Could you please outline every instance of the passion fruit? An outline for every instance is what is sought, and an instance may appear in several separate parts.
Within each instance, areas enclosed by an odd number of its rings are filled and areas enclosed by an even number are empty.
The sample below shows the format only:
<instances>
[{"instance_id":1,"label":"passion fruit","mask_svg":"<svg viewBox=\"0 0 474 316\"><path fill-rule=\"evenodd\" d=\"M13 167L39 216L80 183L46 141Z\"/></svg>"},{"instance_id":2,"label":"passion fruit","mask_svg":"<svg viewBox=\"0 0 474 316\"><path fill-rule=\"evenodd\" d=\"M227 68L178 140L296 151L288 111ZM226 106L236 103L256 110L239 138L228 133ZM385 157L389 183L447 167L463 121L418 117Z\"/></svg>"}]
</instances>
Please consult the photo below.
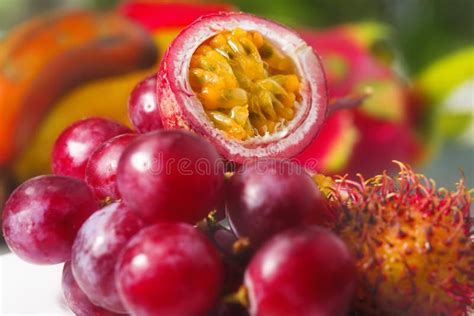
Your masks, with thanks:
<instances>
[{"instance_id":1,"label":"passion fruit","mask_svg":"<svg viewBox=\"0 0 474 316\"><path fill-rule=\"evenodd\" d=\"M233 12L208 15L197 20L181 32L169 47L162 61L158 80L157 101L165 128L181 128L194 131L210 140L224 157L237 163L242 163L248 159L267 157L289 158L302 151L317 134L326 116L327 100L326 81L320 60L311 47L294 32L283 25L249 14Z\"/></svg>"}]
</instances>

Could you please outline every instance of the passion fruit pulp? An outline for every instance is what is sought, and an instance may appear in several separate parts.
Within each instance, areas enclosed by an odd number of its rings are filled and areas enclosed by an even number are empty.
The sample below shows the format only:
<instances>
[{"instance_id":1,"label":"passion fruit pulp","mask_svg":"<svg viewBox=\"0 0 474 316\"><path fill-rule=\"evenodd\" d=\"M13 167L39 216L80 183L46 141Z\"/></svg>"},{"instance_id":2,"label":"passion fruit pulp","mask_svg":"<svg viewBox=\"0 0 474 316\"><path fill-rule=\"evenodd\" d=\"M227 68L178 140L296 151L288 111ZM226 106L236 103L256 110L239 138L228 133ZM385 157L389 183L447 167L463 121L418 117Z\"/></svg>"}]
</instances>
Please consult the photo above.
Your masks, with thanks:
<instances>
[{"instance_id":1,"label":"passion fruit pulp","mask_svg":"<svg viewBox=\"0 0 474 316\"><path fill-rule=\"evenodd\" d=\"M238 28L231 31L223 31L201 44L192 57L190 68L190 81L192 89L197 93L198 98L201 102L206 113L215 126L224 131L231 137L242 140L258 135L262 136L282 129L294 118L296 102L301 100L299 93L300 80L296 74L296 69L291 59L284 55L257 31L246 31Z\"/></svg>"},{"instance_id":2,"label":"passion fruit pulp","mask_svg":"<svg viewBox=\"0 0 474 316\"><path fill-rule=\"evenodd\" d=\"M164 127L189 129L209 139L226 159L240 163L252 158L272 157L289 158L303 150L316 135L326 115L327 101L325 77L319 59L312 49L295 33L282 25L248 14L234 12L214 14L200 18L180 33L168 49L162 61L158 79L157 98Z\"/></svg>"}]
</instances>

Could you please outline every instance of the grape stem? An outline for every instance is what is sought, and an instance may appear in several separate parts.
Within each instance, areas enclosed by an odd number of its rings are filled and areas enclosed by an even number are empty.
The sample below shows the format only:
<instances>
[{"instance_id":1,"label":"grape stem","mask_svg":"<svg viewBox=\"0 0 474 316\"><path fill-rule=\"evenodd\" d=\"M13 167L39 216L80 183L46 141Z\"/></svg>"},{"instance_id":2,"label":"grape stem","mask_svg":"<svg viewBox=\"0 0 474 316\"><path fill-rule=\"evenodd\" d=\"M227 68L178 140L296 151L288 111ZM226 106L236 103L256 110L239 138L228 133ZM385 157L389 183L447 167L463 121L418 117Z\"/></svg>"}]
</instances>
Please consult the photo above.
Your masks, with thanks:
<instances>
[{"instance_id":1,"label":"grape stem","mask_svg":"<svg viewBox=\"0 0 474 316\"><path fill-rule=\"evenodd\" d=\"M241 254L245 251L249 249L250 245L250 240L247 238L239 238L238 240L234 242L233 247L233 251L235 255L237 255Z\"/></svg>"},{"instance_id":2,"label":"grape stem","mask_svg":"<svg viewBox=\"0 0 474 316\"><path fill-rule=\"evenodd\" d=\"M326 117L328 117L337 111L346 109L350 109L355 108L361 106L366 99L370 97L373 93L373 89L370 87L366 87L364 92L339 98L333 99L329 104L327 113Z\"/></svg>"},{"instance_id":3,"label":"grape stem","mask_svg":"<svg viewBox=\"0 0 474 316\"><path fill-rule=\"evenodd\" d=\"M249 306L248 292L247 288L243 285L239 287L239 289L235 292L230 294L225 297L224 298L224 302L227 303L238 304L246 308L250 307Z\"/></svg>"}]
</instances>

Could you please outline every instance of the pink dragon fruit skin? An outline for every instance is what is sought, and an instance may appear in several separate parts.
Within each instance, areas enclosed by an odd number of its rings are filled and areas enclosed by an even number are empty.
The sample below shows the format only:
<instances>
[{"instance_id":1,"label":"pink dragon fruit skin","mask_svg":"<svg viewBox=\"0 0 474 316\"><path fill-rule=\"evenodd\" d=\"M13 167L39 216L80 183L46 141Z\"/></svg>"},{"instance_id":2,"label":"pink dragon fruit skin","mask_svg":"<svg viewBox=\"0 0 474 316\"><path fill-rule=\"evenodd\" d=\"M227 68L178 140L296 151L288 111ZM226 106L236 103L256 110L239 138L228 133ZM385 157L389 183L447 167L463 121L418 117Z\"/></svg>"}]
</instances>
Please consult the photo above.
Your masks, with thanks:
<instances>
[{"instance_id":1,"label":"pink dragon fruit skin","mask_svg":"<svg viewBox=\"0 0 474 316\"><path fill-rule=\"evenodd\" d=\"M306 166L309 158L318 161L311 170L328 174L341 174L348 173L352 176L359 172L368 178L385 170L391 171L395 166L391 160L397 160L409 163L416 162L422 154L423 146L416 133L412 117L411 92L408 85L400 79L390 67L376 59L371 53L369 48L356 37L356 26L341 26L321 31L300 31L303 38L318 51L322 58L327 76L329 100L360 92L367 87L373 91L372 95L360 108L336 112L326 121L317 137L313 141L296 159Z\"/></svg>"}]
</instances>

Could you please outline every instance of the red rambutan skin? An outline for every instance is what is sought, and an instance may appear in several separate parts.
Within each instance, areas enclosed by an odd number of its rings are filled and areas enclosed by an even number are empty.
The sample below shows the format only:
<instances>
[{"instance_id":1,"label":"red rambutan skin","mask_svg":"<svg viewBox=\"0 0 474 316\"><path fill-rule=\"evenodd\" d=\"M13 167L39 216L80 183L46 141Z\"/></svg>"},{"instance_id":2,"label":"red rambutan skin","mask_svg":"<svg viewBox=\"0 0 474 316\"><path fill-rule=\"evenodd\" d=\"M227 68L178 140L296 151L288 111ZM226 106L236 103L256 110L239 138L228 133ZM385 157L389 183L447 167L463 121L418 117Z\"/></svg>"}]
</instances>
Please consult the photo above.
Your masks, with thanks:
<instances>
[{"instance_id":1,"label":"red rambutan skin","mask_svg":"<svg viewBox=\"0 0 474 316\"><path fill-rule=\"evenodd\" d=\"M454 191L436 187L434 181L415 173L409 166L399 163L400 173L392 178L385 173L366 180L361 177L358 181L350 180L346 177L339 177L333 182L329 195L330 201L339 214L335 230L349 246L357 260L359 275L358 289L354 305L355 310L370 315L466 315L474 303L474 242L472 238L473 221L470 214L471 196L473 191L465 188L462 178Z\"/></svg>"}]
</instances>

